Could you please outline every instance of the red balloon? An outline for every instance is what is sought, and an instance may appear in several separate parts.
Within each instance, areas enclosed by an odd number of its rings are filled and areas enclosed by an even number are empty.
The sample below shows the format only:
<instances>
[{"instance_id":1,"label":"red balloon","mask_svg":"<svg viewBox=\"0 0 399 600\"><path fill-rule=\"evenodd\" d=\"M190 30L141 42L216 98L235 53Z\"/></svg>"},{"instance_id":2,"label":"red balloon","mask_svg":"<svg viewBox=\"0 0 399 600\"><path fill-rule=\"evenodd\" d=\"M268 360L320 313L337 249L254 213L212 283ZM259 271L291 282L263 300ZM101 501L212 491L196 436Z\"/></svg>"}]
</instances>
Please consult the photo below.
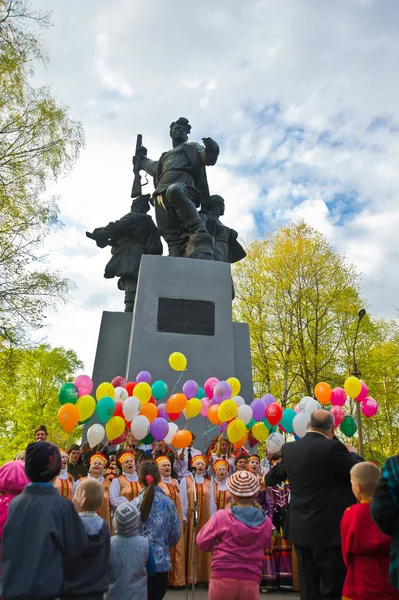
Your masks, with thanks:
<instances>
[{"instance_id":1,"label":"red balloon","mask_svg":"<svg viewBox=\"0 0 399 600\"><path fill-rule=\"evenodd\" d=\"M276 403L272 403L267 407L266 412L266 417L269 423L273 426L277 425L281 420L283 415L283 410L282 406Z\"/></svg>"},{"instance_id":2,"label":"red balloon","mask_svg":"<svg viewBox=\"0 0 399 600\"><path fill-rule=\"evenodd\" d=\"M124 386L130 397L134 395L134 389L136 385L136 383L134 382L129 382Z\"/></svg>"},{"instance_id":3,"label":"red balloon","mask_svg":"<svg viewBox=\"0 0 399 600\"><path fill-rule=\"evenodd\" d=\"M178 420L181 415L181 413L171 413L173 414L168 414L169 419L172 421L174 421Z\"/></svg>"},{"instance_id":4,"label":"red balloon","mask_svg":"<svg viewBox=\"0 0 399 600\"><path fill-rule=\"evenodd\" d=\"M117 445L126 441L129 432L126 429L119 437L109 442L110 445Z\"/></svg>"},{"instance_id":5,"label":"red balloon","mask_svg":"<svg viewBox=\"0 0 399 600\"><path fill-rule=\"evenodd\" d=\"M151 403L155 405L156 407L157 403L155 399L154 398L154 397L151 396L150 401L149 399L149 403Z\"/></svg>"},{"instance_id":6,"label":"red balloon","mask_svg":"<svg viewBox=\"0 0 399 600\"><path fill-rule=\"evenodd\" d=\"M250 448L252 448L259 443L259 441L255 439L253 435L251 430L249 430L248 433L248 441Z\"/></svg>"},{"instance_id":7,"label":"red balloon","mask_svg":"<svg viewBox=\"0 0 399 600\"><path fill-rule=\"evenodd\" d=\"M122 376L118 376L114 378L111 383L112 384L114 388L119 387L125 387L127 383L126 378Z\"/></svg>"},{"instance_id":8,"label":"red balloon","mask_svg":"<svg viewBox=\"0 0 399 600\"><path fill-rule=\"evenodd\" d=\"M121 402L116 402L116 409L113 416L119 416L123 418L124 418L123 409L123 403Z\"/></svg>"}]
</instances>

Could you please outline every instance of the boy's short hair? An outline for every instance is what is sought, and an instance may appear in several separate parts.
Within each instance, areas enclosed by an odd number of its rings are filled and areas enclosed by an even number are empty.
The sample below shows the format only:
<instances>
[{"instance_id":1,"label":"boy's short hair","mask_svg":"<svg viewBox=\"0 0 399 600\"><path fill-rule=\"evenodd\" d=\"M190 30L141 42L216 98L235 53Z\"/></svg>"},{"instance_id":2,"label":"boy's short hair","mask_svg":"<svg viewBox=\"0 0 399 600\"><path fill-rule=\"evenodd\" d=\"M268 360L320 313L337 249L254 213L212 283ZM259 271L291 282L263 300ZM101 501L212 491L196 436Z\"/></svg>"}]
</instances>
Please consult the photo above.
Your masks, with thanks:
<instances>
[{"instance_id":1,"label":"boy's short hair","mask_svg":"<svg viewBox=\"0 0 399 600\"><path fill-rule=\"evenodd\" d=\"M85 479L79 483L79 488L85 492L85 500L82 509L84 511L97 512L95 511L99 510L102 504L104 495L104 488L98 480L92 479Z\"/></svg>"},{"instance_id":2,"label":"boy's short hair","mask_svg":"<svg viewBox=\"0 0 399 600\"><path fill-rule=\"evenodd\" d=\"M355 465L350 471L351 479L361 486L362 491L364 495L370 498L373 496L381 475L381 471L379 467L373 463L369 462L360 462Z\"/></svg>"}]
</instances>

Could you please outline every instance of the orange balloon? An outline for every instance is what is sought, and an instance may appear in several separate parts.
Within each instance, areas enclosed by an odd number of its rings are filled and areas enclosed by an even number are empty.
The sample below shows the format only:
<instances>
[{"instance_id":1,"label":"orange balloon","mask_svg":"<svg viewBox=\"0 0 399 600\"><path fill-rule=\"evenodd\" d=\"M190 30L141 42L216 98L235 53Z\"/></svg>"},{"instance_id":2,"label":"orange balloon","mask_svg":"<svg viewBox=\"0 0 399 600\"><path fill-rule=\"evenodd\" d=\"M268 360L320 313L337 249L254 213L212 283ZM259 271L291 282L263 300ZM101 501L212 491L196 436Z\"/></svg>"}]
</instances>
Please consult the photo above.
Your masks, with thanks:
<instances>
[{"instance_id":1,"label":"orange balloon","mask_svg":"<svg viewBox=\"0 0 399 600\"><path fill-rule=\"evenodd\" d=\"M186 408L188 401L185 395L181 393L178 393L171 396L168 400L166 404L166 408L165 409L167 413L175 414L180 413Z\"/></svg>"},{"instance_id":2,"label":"orange balloon","mask_svg":"<svg viewBox=\"0 0 399 600\"><path fill-rule=\"evenodd\" d=\"M243 447L247 441L248 439L248 434L246 434L242 439L237 442L233 444L234 449L238 449L237 450Z\"/></svg>"},{"instance_id":3,"label":"orange balloon","mask_svg":"<svg viewBox=\"0 0 399 600\"><path fill-rule=\"evenodd\" d=\"M175 448L180 449L182 449L188 447L192 442L193 437L191 432L187 430L181 430L176 432L172 439L172 444Z\"/></svg>"},{"instance_id":4,"label":"orange balloon","mask_svg":"<svg viewBox=\"0 0 399 600\"><path fill-rule=\"evenodd\" d=\"M155 405L149 402L141 406L141 408L139 414L144 416L147 417L151 424L158 416L158 410Z\"/></svg>"},{"instance_id":5,"label":"orange balloon","mask_svg":"<svg viewBox=\"0 0 399 600\"><path fill-rule=\"evenodd\" d=\"M58 414L58 418L60 425L68 435L78 423L79 419L79 410L74 404L70 403L66 403L59 408Z\"/></svg>"},{"instance_id":6,"label":"orange balloon","mask_svg":"<svg viewBox=\"0 0 399 600\"><path fill-rule=\"evenodd\" d=\"M325 405L329 404L331 397L332 392L331 388L328 383L321 382L316 385L314 389L314 393L316 398L321 404Z\"/></svg>"},{"instance_id":7,"label":"orange balloon","mask_svg":"<svg viewBox=\"0 0 399 600\"><path fill-rule=\"evenodd\" d=\"M215 404L209 407L207 416L210 422L215 425L220 425L221 422L218 417L219 404Z\"/></svg>"}]
</instances>

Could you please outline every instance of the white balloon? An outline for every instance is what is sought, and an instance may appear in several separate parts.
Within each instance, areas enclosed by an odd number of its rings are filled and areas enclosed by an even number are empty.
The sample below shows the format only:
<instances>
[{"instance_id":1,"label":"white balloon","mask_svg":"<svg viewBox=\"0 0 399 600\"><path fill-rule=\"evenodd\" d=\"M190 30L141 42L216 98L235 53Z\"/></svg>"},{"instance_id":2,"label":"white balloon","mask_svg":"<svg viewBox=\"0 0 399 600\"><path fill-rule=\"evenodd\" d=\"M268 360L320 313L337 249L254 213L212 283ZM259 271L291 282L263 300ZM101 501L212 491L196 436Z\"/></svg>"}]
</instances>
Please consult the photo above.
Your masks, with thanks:
<instances>
[{"instance_id":1,"label":"white balloon","mask_svg":"<svg viewBox=\"0 0 399 600\"><path fill-rule=\"evenodd\" d=\"M310 400L313 400L313 398L309 396L304 396L299 403L299 408L301 413L302 412L303 413L307 404Z\"/></svg>"},{"instance_id":2,"label":"white balloon","mask_svg":"<svg viewBox=\"0 0 399 600\"><path fill-rule=\"evenodd\" d=\"M120 386L115 388L115 394L114 398L115 402L125 402L129 395L126 389Z\"/></svg>"},{"instance_id":3,"label":"white balloon","mask_svg":"<svg viewBox=\"0 0 399 600\"><path fill-rule=\"evenodd\" d=\"M241 396L237 396L232 399L235 401L238 406L245 405L245 400Z\"/></svg>"},{"instance_id":4,"label":"white balloon","mask_svg":"<svg viewBox=\"0 0 399 600\"><path fill-rule=\"evenodd\" d=\"M90 448L93 448L103 440L105 436L105 431L104 427L100 424L94 424L88 429L87 434L87 438Z\"/></svg>"},{"instance_id":5,"label":"white balloon","mask_svg":"<svg viewBox=\"0 0 399 600\"><path fill-rule=\"evenodd\" d=\"M284 438L282 434L278 432L271 433L268 438L266 444L267 450L271 453L278 453L281 449L281 448L284 443Z\"/></svg>"},{"instance_id":6,"label":"white balloon","mask_svg":"<svg viewBox=\"0 0 399 600\"><path fill-rule=\"evenodd\" d=\"M320 404L317 400L313 399L311 399L306 403L305 410L305 414L310 418L311 415L314 411L319 409L320 408Z\"/></svg>"},{"instance_id":7,"label":"white balloon","mask_svg":"<svg viewBox=\"0 0 399 600\"><path fill-rule=\"evenodd\" d=\"M167 445L170 445L175 434L178 430L178 427L175 422L174 424L173 422L168 424L168 432L167 436L165 436L164 440Z\"/></svg>"},{"instance_id":8,"label":"white balloon","mask_svg":"<svg viewBox=\"0 0 399 600\"><path fill-rule=\"evenodd\" d=\"M123 404L122 410L125 417L127 421L131 421L137 416L140 411L141 407L140 401L135 397L128 397Z\"/></svg>"},{"instance_id":9,"label":"white balloon","mask_svg":"<svg viewBox=\"0 0 399 600\"><path fill-rule=\"evenodd\" d=\"M238 408L238 418L242 419L246 425L248 423L252 420L253 412L251 406L244 404L245 405L240 405Z\"/></svg>"},{"instance_id":10,"label":"white balloon","mask_svg":"<svg viewBox=\"0 0 399 600\"><path fill-rule=\"evenodd\" d=\"M150 422L148 418L142 415L137 415L133 420L131 424L131 430L135 439L140 440L144 438L148 433L150 426Z\"/></svg>"},{"instance_id":11,"label":"white balloon","mask_svg":"<svg viewBox=\"0 0 399 600\"><path fill-rule=\"evenodd\" d=\"M308 417L307 415L303 413L299 413L294 417L293 422L293 428L294 432L298 437L302 438L307 433L308 423Z\"/></svg>"}]
</instances>

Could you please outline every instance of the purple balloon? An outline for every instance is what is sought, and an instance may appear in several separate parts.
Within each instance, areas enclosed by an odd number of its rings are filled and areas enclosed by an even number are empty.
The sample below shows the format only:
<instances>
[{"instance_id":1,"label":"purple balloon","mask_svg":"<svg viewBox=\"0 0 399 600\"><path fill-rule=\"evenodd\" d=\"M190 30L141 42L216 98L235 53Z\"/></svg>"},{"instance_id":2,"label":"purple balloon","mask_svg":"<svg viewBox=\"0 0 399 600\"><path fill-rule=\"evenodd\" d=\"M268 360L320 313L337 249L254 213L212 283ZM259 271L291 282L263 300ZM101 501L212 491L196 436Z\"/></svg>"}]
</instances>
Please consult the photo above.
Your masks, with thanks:
<instances>
[{"instance_id":1,"label":"purple balloon","mask_svg":"<svg viewBox=\"0 0 399 600\"><path fill-rule=\"evenodd\" d=\"M196 397L196 395L198 391L198 385L196 381L192 380L189 380L184 383L183 388L183 393L187 398L189 400Z\"/></svg>"},{"instance_id":2,"label":"purple balloon","mask_svg":"<svg viewBox=\"0 0 399 600\"><path fill-rule=\"evenodd\" d=\"M159 417L166 419L167 417L166 407L166 403L162 403L157 406L158 410Z\"/></svg>"},{"instance_id":3,"label":"purple balloon","mask_svg":"<svg viewBox=\"0 0 399 600\"><path fill-rule=\"evenodd\" d=\"M210 405L218 404L218 406L221 402L221 400L217 398L213 397L210 402Z\"/></svg>"},{"instance_id":4,"label":"purple balloon","mask_svg":"<svg viewBox=\"0 0 399 600\"><path fill-rule=\"evenodd\" d=\"M221 433L224 433L226 430L228 426L228 422L223 422L225 423L222 423L219 427Z\"/></svg>"},{"instance_id":5,"label":"purple balloon","mask_svg":"<svg viewBox=\"0 0 399 600\"><path fill-rule=\"evenodd\" d=\"M160 441L164 439L168 433L169 430L168 423L163 417L158 417L151 423L150 428L151 435L153 436L156 441Z\"/></svg>"},{"instance_id":6,"label":"purple balloon","mask_svg":"<svg viewBox=\"0 0 399 600\"><path fill-rule=\"evenodd\" d=\"M146 383L151 384L152 380L152 378L151 374L147 371L143 371L139 372L136 378L136 383L140 383L142 382Z\"/></svg>"},{"instance_id":7,"label":"purple balloon","mask_svg":"<svg viewBox=\"0 0 399 600\"><path fill-rule=\"evenodd\" d=\"M253 412L253 417L257 422L262 421L265 417L265 405L262 400L255 400L251 403L251 407Z\"/></svg>"},{"instance_id":8,"label":"purple balloon","mask_svg":"<svg viewBox=\"0 0 399 600\"><path fill-rule=\"evenodd\" d=\"M268 393L262 397L260 401L263 403L266 408L271 404L276 402L276 400L274 396L272 394Z\"/></svg>"},{"instance_id":9,"label":"purple balloon","mask_svg":"<svg viewBox=\"0 0 399 600\"><path fill-rule=\"evenodd\" d=\"M214 398L218 400L218 404L219 403L232 397L232 390L230 384L225 381L221 381L216 384L216 385L214 389Z\"/></svg>"}]
</instances>

